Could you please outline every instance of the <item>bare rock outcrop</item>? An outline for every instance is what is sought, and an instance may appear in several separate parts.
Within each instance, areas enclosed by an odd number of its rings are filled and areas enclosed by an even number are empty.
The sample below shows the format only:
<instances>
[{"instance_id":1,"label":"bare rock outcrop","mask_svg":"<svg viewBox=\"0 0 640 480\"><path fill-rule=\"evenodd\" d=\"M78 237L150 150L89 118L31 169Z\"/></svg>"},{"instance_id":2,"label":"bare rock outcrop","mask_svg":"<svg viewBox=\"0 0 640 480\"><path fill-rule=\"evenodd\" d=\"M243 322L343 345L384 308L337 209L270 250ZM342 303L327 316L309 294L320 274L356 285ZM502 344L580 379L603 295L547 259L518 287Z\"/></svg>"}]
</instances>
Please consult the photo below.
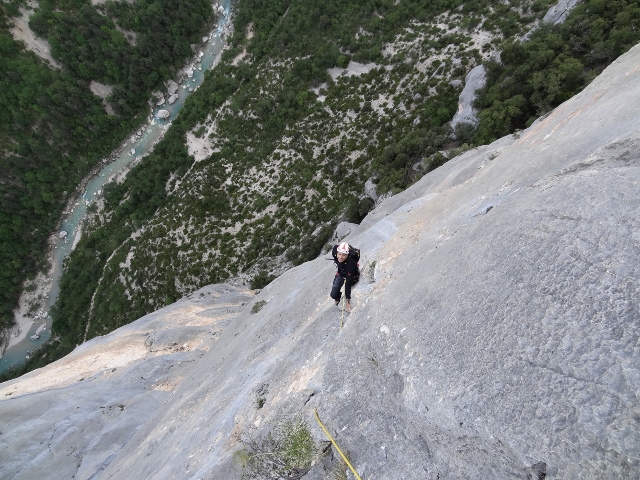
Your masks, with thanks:
<instances>
[{"instance_id":1,"label":"bare rock outcrop","mask_svg":"<svg viewBox=\"0 0 640 480\"><path fill-rule=\"evenodd\" d=\"M167 89L169 96L173 95L178 91L179 87L178 83L171 79L167 83Z\"/></svg>"},{"instance_id":2,"label":"bare rock outcrop","mask_svg":"<svg viewBox=\"0 0 640 480\"><path fill-rule=\"evenodd\" d=\"M556 24L563 23L571 10L578 4L579 0L559 0L557 4L549 8L543 19L543 23L552 24Z\"/></svg>"},{"instance_id":3,"label":"bare rock outcrop","mask_svg":"<svg viewBox=\"0 0 640 480\"><path fill-rule=\"evenodd\" d=\"M465 85L460 95L458 109L451 122L452 130L459 124L466 123L473 125L477 125L478 121L477 117L477 113L473 107L473 102L476 97L476 91L484 86L486 81L486 68L482 65L478 65L469 72L465 78Z\"/></svg>"}]
</instances>

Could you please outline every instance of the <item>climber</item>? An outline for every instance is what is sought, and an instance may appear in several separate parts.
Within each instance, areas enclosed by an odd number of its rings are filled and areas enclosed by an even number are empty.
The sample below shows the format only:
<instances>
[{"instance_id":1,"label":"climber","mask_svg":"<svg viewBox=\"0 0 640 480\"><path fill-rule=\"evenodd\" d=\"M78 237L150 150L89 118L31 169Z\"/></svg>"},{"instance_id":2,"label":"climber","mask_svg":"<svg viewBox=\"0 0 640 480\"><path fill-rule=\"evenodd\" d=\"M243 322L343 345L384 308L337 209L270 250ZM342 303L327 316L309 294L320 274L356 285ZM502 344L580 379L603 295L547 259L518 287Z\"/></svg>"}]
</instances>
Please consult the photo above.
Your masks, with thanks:
<instances>
[{"instance_id":1,"label":"climber","mask_svg":"<svg viewBox=\"0 0 640 480\"><path fill-rule=\"evenodd\" d=\"M335 275L330 296L335 300L335 304L339 305L342 294L341 289L343 282L345 285L345 308L347 312L351 312L350 298L351 300L351 288L358 282L360 274L358 264L359 254L359 250L355 249L345 242L333 246L332 253L333 259L337 266L337 271Z\"/></svg>"}]
</instances>

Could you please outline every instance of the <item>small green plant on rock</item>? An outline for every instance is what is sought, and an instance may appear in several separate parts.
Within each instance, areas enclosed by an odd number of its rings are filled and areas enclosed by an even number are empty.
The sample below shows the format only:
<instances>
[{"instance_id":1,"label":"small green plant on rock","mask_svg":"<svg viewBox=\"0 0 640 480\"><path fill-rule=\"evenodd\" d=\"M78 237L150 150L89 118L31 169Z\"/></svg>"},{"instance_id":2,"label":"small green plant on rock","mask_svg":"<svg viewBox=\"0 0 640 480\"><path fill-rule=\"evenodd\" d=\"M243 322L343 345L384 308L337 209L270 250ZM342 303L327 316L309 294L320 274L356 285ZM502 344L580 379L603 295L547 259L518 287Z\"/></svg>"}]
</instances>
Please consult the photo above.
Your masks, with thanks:
<instances>
[{"instance_id":1,"label":"small green plant on rock","mask_svg":"<svg viewBox=\"0 0 640 480\"><path fill-rule=\"evenodd\" d=\"M270 480L283 479L281 478L298 479L305 475L310 469L314 451L314 443L308 426L302 417L297 416L282 421L264 437L242 436L239 440L245 447L234 455L243 468L243 479Z\"/></svg>"},{"instance_id":2,"label":"small green plant on rock","mask_svg":"<svg viewBox=\"0 0 640 480\"><path fill-rule=\"evenodd\" d=\"M251 310L252 313L257 313L265 306L267 302L263 300L261 301L259 301L254 304Z\"/></svg>"}]
</instances>

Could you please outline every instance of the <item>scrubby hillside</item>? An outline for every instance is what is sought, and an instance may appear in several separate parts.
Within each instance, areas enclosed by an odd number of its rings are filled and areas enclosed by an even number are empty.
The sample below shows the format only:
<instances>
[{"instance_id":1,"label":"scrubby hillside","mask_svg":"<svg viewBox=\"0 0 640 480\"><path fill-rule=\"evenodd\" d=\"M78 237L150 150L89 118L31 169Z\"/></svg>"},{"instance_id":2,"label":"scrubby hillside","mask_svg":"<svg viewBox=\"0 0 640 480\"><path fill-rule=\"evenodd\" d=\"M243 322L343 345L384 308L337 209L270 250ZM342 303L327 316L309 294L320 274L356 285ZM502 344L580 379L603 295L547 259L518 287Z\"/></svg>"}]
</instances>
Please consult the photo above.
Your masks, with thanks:
<instances>
[{"instance_id":1,"label":"scrubby hillside","mask_svg":"<svg viewBox=\"0 0 640 480\"><path fill-rule=\"evenodd\" d=\"M340 218L359 223L374 202L363 194L365 181L373 176L380 194L400 191L454 154L449 151L458 145L446 125L453 117L466 72L495 53L501 40L524 35L546 13L546 2L516 2L512 4L407 1L403 2L265 2L239 1L231 47L191 99L163 141L123 182L106 191L106 208L97 215L71 258L61 289L61 298L54 316L54 329L63 340L63 349L109 331L214 281L245 282L260 286L289 267L317 257Z\"/></svg>"},{"instance_id":2,"label":"scrubby hillside","mask_svg":"<svg viewBox=\"0 0 640 480\"><path fill-rule=\"evenodd\" d=\"M90 341L63 360L1 386L0 401L2 424L2 475L14 478L59 478L59 471L81 478L241 478L243 461L251 458L246 434L259 439L283 418L301 416L318 448L325 437L312 418L315 407L363 479L486 478L634 478L640 470L638 447L640 297L640 224L637 213L640 203L640 113L636 107L640 94L640 47L636 47L615 62L585 90L524 131L463 154L430 173L407 190L380 203L347 239L362 249L363 280L354 292L354 310L340 330L340 315L327 295L334 268L321 257L289 270L253 297L227 286L207 289L108 335ZM299 472L306 479L326 478L328 462L322 461ZM181 346L192 352L181 357L173 352ZM215 320L225 308L234 316Z\"/></svg>"}]
</instances>

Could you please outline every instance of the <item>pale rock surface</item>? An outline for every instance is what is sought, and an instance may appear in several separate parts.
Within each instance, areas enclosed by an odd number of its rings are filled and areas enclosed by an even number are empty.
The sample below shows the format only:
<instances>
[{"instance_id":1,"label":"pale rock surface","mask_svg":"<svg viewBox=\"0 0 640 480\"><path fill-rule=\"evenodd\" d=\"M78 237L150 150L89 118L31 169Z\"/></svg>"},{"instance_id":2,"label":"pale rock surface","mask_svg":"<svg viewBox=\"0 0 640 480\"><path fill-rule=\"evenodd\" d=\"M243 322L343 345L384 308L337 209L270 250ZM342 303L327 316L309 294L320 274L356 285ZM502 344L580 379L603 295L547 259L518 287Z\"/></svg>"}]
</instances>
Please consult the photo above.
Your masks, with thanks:
<instances>
[{"instance_id":1,"label":"pale rock surface","mask_svg":"<svg viewBox=\"0 0 640 480\"><path fill-rule=\"evenodd\" d=\"M364 64L353 61L350 61L346 69L335 67L327 69L328 74L335 80L341 75L352 76L359 76L365 74L369 72L375 68L379 68L379 65L372 63Z\"/></svg>"},{"instance_id":2,"label":"pale rock surface","mask_svg":"<svg viewBox=\"0 0 640 480\"><path fill-rule=\"evenodd\" d=\"M24 376L17 382L5 382L0 387L0 416L2 435L0 439L0 478L59 479L66 478L87 479L100 474L135 433L174 395L176 386L187 376L196 362L211 348L216 348L217 339L237 314L253 297L252 292L224 285L203 287L189 297L102 337L94 339L76 348L70 355L47 367Z\"/></svg>"},{"instance_id":3,"label":"pale rock surface","mask_svg":"<svg viewBox=\"0 0 640 480\"><path fill-rule=\"evenodd\" d=\"M331 239L331 243L336 244L340 242L351 233L354 229L358 227L358 225L354 223L344 221L339 223L334 231L333 235Z\"/></svg>"},{"instance_id":4,"label":"pale rock surface","mask_svg":"<svg viewBox=\"0 0 640 480\"><path fill-rule=\"evenodd\" d=\"M370 179L368 179L365 183L365 194L373 200L374 200L374 202L378 200L377 187L375 183Z\"/></svg>"},{"instance_id":5,"label":"pale rock surface","mask_svg":"<svg viewBox=\"0 0 640 480\"><path fill-rule=\"evenodd\" d=\"M107 101L108 96L113 92L113 86L105 84L100 83L95 81L91 81L89 87L92 93L101 98L103 104L108 115L116 115L112 105Z\"/></svg>"},{"instance_id":6,"label":"pale rock surface","mask_svg":"<svg viewBox=\"0 0 640 480\"><path fill-rule=\"evenodd\" d=\"M299 413L307 420L317 441L325 440L311 413L315 407L362 477L368 480L635 478L640 470L640 346L640 108L640 48L636 47L612 64L589 87L520 134L467 152L430 173L406 191L381 202L347 238L362 249L361 268L370 271L353 291L353 312L341 330L339 314L328 295L335 267L322 257L285 272L232 317L215 339L195 300L181 301L102 338L91 340L57 363L0 386L0 478L155 479L240 479L241 472L234 462L238 434L252 427L263 433L279 418ZM177 346L198 335L204 333L202 342L188 351L169 353L174 333ZM256 410L256 397L266 391L264 408ZM257 314L250 311L256 301L268 302Z\"/></svg>"},{"instance_id":7,"label":"pale rock surface","mask_svg":"<svg viewBox=\"0 0 640 480\"><path fill-rule=\"evenodd\" d=\"M163 110L159 110L156 114L156 117L159 119L165 119L169 118L170 114L171 113L167 110L161 109Z\"/></svg>"},{"instance_id":8,"label":"pale rock surface","mask_svg":"<svg viewBox=\"0 0 640 480\"><path fill-rule=\"evenodd\" d=\"M179 87L178 83L171 79L167 83L167 90L169 95L171 96L173 95L177 92Z\"/></svg>"},{"instance_id":9,"label":"pale rock surface","mask_svg":"<svg viewBox=\"0 0 640 480\"><path fill-rule=\"evenodd\" d=\"M478 124L477 113L472 105L476 97L476 91L484 86L486 81L486 68L482 65L478 65L469 72L465 78L465 85L460 95L458 103L458 109L451 122L451 126L454 130L457 124L464 123L468 123L474 125Z\"/></svg>"},{"instance_id":10,"label":"pale rock surface","mask_svg":"<svg viewBox=\"0 0 640 480\"><path fill-rule=\"evenodd\" d=\"M34 0L29 0L25 3L29 6L29 11L21 6L19 9L21 16L12 18L13 26L10 30L11 34L16 41L22 41L28 50L30 50L44 60L50 66L55 69L61 69L63 66L53 59L50 52L51 48L47 40L39 37L33 32L29 26L29 22L30 16L34 13L34 9L39 5Z\"/></svg>"},{"instance_id":11,"label":"pale rock surface","mask_svg":"<svg viewBox=\"0 0 640 480\"><path fill-rule=\"evenodd\" d=\"M542 21L543 23L552 24L556 24L563 23L571 10L578 4L580 0L559 0L557 4L549 8Z\"/></svg>"},{"instance_id":12,"label":"pale rock surface","mask_svg":"<svg viewBox=\"0 0 640 480\"><path fill-rule=\"evenodd\" d=\"M171 106L179 97L178 94L175 94L175 93L171 95L168 100L168 102Z\"/></svg>"}]
</instances>

